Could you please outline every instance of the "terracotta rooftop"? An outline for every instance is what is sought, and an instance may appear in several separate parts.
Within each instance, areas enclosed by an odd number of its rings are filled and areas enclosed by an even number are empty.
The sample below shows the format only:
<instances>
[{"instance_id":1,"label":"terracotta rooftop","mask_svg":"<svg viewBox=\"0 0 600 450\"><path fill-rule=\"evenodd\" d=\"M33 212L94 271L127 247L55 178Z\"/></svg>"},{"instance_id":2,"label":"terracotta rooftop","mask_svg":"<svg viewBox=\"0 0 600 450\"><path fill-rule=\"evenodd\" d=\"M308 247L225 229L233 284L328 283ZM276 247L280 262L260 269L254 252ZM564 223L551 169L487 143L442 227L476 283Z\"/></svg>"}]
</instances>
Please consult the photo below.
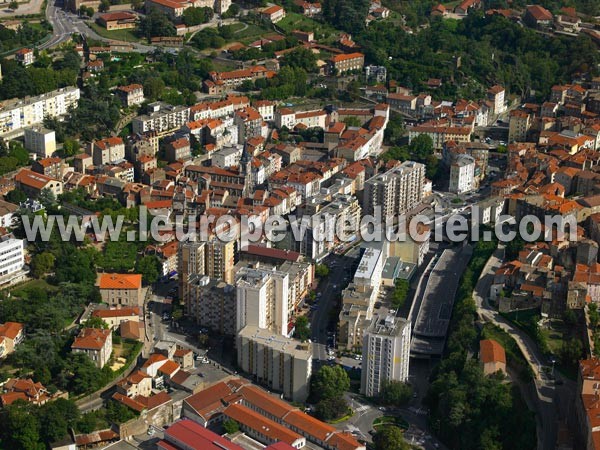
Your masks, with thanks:
<instances>
[{"instance_id":1,"label":"terracotta rooftop","mask_svg":"<svg viewBox=\"0 0 600 450\"><path fill-rule=\"evenodd\" d=\"M111 331L107 329L89 328L83 328L75 339L71 347L73 349L83 349L100 350L105 344L107 339L110 335Z\"/></svg>"},{"instance_id":2,"label":"terracotta rooftop","mask_svg":"<svg viewBox=\"0 0 600 450\"><path fill-rule=\"evenodd\" d=\"M99 286L100 289L140 289L142 282L142 274L125 274L109 273L105 273L100 275Z\"/></svg>"},{"instance_id":3,"label":"terracotta rooftop","mask_svg":"<svg viewBox=\"0 0 600 450\"><path fill-rule=\"evenodd\" d=\"M504 348L496 341L491 339L480 340L480 358L481 362L485 363L496 362L506 363L506 357Z\"/></svg>"}]
</instances>

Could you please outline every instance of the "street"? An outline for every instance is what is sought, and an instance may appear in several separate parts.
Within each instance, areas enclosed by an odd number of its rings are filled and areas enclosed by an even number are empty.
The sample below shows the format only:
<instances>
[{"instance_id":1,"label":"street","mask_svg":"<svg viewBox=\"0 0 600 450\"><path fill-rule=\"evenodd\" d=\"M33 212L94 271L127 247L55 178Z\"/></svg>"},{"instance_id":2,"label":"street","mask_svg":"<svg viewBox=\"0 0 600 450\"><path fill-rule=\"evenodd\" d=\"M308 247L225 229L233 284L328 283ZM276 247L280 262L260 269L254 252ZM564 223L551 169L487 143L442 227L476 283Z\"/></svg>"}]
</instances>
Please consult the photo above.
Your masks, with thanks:
<instances>
[{"instance_id":1,"label":"street","mask_svg":"<svg viewBox=\"0 0 600 450\"><path fill-rule=\"evenodd\" d=\"M313 311L310 318L311 324L311 339L313 343L313 357L315 361L325 361L327 357L328 338L327 333L332 310L335 310L338 297L342 290L346 288L351 281L352 273L352 267L356 262L360 251L357 243L344 255L330 254L322 263L329 267L330 273L325 279L320 281L316 291L317 296L314 303L316 307ZM330 331L335 333L335 325ZM333 343L330 346L335 343L335 339L332 339ZM337 322L337 318L333 322Z\"/></svg>"},{"instance_id":2,"label":"street","mask_svg":"<svg viewBox=\"0 0 600 450\"><path fill-rule=\"evenodd\" d=\"M72 34L80 34L88 38L98 41L107 42L124 43L120 41L107 39L94 32L85 22L82 18L77 15L63 9L63 0L49 0L46 9L46 16L53 28L53 35L50 40L39 46L39 49L47 49L58 45L69 40ZM132 45L135 51L145 53L153 51L156 47L132 42L127 42L124 44Z\"/></svg>"}]
</instances>

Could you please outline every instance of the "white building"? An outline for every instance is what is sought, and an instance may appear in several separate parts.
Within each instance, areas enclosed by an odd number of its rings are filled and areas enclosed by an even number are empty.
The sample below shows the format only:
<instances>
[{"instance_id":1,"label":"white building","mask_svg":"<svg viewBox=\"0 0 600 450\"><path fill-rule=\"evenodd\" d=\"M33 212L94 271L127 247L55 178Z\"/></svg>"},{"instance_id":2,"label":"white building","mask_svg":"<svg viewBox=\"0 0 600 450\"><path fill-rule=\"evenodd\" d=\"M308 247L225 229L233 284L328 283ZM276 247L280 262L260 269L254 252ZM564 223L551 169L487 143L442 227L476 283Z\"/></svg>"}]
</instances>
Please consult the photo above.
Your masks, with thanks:
<instances>
[{"instance_id":1,"label":"white building","mask_svg":"<svg viewBox=\"0 0 600 450\"><path fill-rule=\"evenodd\" d=\"M506 111L505 98L505 88L499 85L495 85L488 89L487 93L488 99L494 103L494 114L498 115Z\"/></svg>"},{"instance_id":2,"label":"white building","mask_svg":"<svg viewBox=\"0 0 600 450\"><path fill-rule=\"evenodd\" d=\"M41 158L46 158L51 156L56 150L56 140L55 131L46 129L42 127L32 127L24 129L24 136L25 148L29 151L36 153Z\"/></svg>"},{"instance_id":3,"label":"white building","mask_svg":"<svg viewBox=\"0 0 600 450\"><path fill-rule=\"evenodd\" d=\"M289 274L274 270L265 270L243 267L236 275L236 285L237 289L236 298L237 303L236 320L236 330L239 331L247 326L256 327L267 330L272 334L288 336L289 312L288 304L289 292Z\"/></svg>"},{"instance_id":4,"label":"white building","mask_svg":"<svg viewBox=\"0 0 600 450\"><path fill-rule=\"evenodd\" d=\"M119 137L111 137L92 142L92 156L94 165L101 165L119 162L125 158L125 148L124 141Z\"/></svg>"},{"instance_id":5,"label":"white building","mask_svg":"<svg viewBox=\"0 0 600 450\"><path fill-rule=\"evenodd\" d=\"M410 343L410 336L411 332L410 323L404 319L390 315L384 318L375 317L369 327L363 333L363 359L361 381L361 393L369 397L376 396L380 391L383 381L407 381L409 373Z\"/></svg>"},{"instance_id":6,"label":"white building","mask_svg":"<svg viewBox=\"0 0 600 450\"><path fill-rule=\"evenodd\" d=\"M183 126L189 120L190 108L182 105L174 106L159 102L155 102L148 105L149 113L136 117L132 121L132 129L134 134L142 134L148 131L154 131L160 134L165 134L175 130Z\"/></svg>"},{"instance_id":7,"label":"white building","mask_svg":"<svg viewBox=\"0 0 600 450\"><path fill-rule=\"evenodd\" d=\"M53 91L34 97L29 97L11 102L5 102L0 108L0 136L19 137L22 133L22 129L29 126L41 124L46 117L52 118L66 115L71 107L77 107L78 101L80 97L80 92L78 88L74 87L66 87L61 89Z\"/></svg>"},{"instance_id":8,"label":"white building","mask_svg":"<svg viewBox=\"0 0 600 450\"><path fill-rule=\"evenodd\" d=\"M0 237L0 278L3 278L21 270L24 265L24 244L23 240L12 238L14 237L8 235L6 236Z\"/></svg>"},{"instance_id":9,"label":"white building","mask_svg":"<svg viewBox=\"0 0 600 450\"><path fill-rule=\"evenodd\" d=\"M355 285L369 287L377 291L380 285L384 262L384 256L382 251L373 247L369 247L365 249L355 273L353 281Z\"/></svg>"},{"instance_id":10,"label":"white building","mask_svg":"<svg viewBox=\"0 0 600 450\"><path fill-rule=\"evenodd\" d=\"M296 402L304 402L308 396L308 388L312 370L312 343L302 343L296 340L281 336L275 335L270 331L251 326L247 326L240 331L237 337L237 363L241 370L254 376L257 382L267 384L271 390L282 392L284 397Z\"/></svg>"},{"instance_id":11,"label":"white building","mask_svg":"<svg viewBox=\"0 0 600 450\"><path fill-rule=\"evenodd\" d=\"M239 164L241 156L243 149L243 145L237 145L235 146L225 147L219 150L212 153L211 158L212 165L222 168L227 168L235 166Z\"/></svg>"},{"instance_id":12,"label":"white building","mask_svg":"<svg viewBox=\"0 0 600 450\"><path fill-rule=\"evenodd\" d=\"M363 214L374 214L377 207L381 208L382 218L401 214L405 213L419 204L423 197L425 178L425 165L411 161L405 161L399 166L393 168L387 172L375 176L365 182L363 202Z\"/></svg>"},{"instance_id":13,"label":"white building","mask_svg":"<svg viewBox=\"0 0 600 450\"><path fill-rule=\"evenodd\" d=\"M460 194L474 190L474 180L475 162L474 158L468 155L458 155L452 163L450 167L450 172L449 191L455 193Z\"/></svg>"}]
</instances>

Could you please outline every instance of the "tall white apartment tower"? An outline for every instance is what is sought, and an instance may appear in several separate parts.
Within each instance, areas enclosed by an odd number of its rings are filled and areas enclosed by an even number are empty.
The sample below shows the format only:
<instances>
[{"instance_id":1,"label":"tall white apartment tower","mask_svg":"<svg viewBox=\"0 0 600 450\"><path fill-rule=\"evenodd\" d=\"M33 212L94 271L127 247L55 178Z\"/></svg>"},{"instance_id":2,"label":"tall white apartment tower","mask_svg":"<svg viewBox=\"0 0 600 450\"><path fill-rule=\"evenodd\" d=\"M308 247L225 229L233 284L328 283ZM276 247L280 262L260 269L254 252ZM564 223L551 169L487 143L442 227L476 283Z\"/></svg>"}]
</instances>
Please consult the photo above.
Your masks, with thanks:
<instances>
[{"instance_id":1,"label":"tall white apartment tower","mask_svg":"<svg viewBox=\"0 0 600 450\"><path fill-rule=\"evenodd\" d=\"M425 180L425 165L411 161L405 161L399 166L393 168L385 173L379 174L366 181L364 188L363 211L366 214L374 214L377 207L381 207L381 213L383 218L406 213L420 203L423 197L423 188Z\"/></svg>"},{"instance_id":2,"label":"tall white apartment tower","mask_svg":"<svg viewBox=\"0 0 600 450\"><path fill-rule=\"evenodd\" d=\"M288 303L289 293L289 277L288 273L272 270L265 270L254 268L242 268L236 275L236 300L237 304L236 313L236 331L238 332L246 326L250 326L268 330L279 335L287 336L289 313Z\"/></svg>"},{"instance_id":3,"label":"tall white apartment tower","mask_svg":"<svg viewBox=\"0 0 600 450\"><path fill-rule=\"evenodd\" d=\"M361 381L361 393L369 397L376 396L379 392L383 382L392 380L405 382L408 378L409 372L410 344L410 321L389 315L385 318L376 316L370 325L363 333L363 363Z\"/></svg>"}]
</instances>

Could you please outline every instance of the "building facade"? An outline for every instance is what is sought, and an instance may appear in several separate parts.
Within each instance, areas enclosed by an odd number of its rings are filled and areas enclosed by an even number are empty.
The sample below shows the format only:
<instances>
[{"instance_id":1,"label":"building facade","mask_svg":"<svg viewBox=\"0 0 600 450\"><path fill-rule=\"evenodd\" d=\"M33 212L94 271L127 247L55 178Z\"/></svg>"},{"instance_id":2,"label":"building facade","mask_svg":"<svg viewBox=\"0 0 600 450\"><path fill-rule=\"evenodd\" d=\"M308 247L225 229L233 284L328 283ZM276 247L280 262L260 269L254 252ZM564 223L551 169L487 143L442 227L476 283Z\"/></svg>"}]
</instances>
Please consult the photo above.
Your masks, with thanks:
<instances>
[{"instance_id":1,"label":"building facade","mask_svg":"<svg viewBox=\"0 0 600 450\"><path fill-rule=\"evenodd\" d=\"M369 397L378 395L383 383L387 381L407 381L409 373L410 345L410 336L411 332L410 323L400 317L388 316L384 318L375 317L370 325L363 335L363 363L361 379L361 393Z\"/></svg>"},{"instance_id":2,"label":"building facade","mask_svg":"<svg viewBox=\"0 0 600 450\"><path fill-rule=\"evenodd\" d=\"M271 389L283 393L284 397L296 402L304 402L308 396L308 390L309 382L312 371L312 343L301 343L292 339L281 336L273 336L273 332L252 326L248 326L241 330L237 337L237 364L243 371L253 375L257 382L266 384Z\"/></svg>"}]
</instances>

